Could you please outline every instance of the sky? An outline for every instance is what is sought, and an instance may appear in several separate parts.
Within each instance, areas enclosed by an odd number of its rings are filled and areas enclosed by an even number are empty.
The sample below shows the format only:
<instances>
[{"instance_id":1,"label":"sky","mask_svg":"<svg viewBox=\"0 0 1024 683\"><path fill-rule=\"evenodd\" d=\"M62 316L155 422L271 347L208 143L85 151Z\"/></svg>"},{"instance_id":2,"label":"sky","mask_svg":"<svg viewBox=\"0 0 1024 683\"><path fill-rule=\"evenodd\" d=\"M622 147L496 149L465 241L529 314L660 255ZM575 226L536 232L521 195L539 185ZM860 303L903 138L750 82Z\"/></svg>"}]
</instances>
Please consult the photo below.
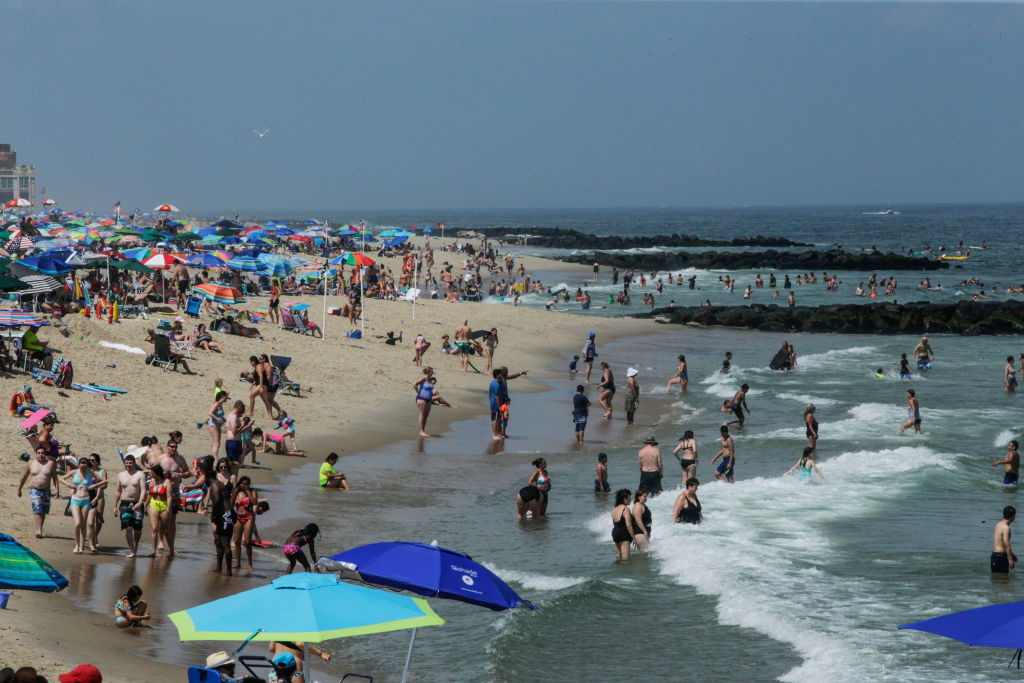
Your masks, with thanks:
<instances>
[{"instance_id":1,"label":"sky","mask_svg":"<svg viewBox=\"0 0 1024 683\"><path fill-rule=\"evenodd\" d=\"M169 201L183 210L521 208L1008 202L1024 200L1024 87L1024 6L1016 4L873 3L415 2L40 2L7 0L4 12L8 40L0 63L6 103L0 111L0 142L12 143L20 162L37 165L37 186L65 206L109 211L113 202L148 209ZM249 131L273 127L262 140Z\"/></svg>"}]
</instances>

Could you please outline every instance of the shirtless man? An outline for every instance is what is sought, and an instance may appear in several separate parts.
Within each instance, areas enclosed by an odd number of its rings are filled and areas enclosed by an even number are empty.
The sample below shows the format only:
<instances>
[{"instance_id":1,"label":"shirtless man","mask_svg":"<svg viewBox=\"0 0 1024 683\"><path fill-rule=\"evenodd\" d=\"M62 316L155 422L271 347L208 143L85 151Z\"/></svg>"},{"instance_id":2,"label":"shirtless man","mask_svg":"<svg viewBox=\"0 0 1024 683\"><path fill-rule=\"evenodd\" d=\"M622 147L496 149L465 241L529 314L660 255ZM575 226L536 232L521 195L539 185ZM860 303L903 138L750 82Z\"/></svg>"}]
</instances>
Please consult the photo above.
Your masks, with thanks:
<instances>
[{"instance_id":1,"label":"shirtless man","mask_svg":"<svg viewBox=\"0 0 1024 683\"><path fill-rule=\"evenodd\" d=\"M180 504L180 490L183 476L190 476L192 472L188 464L178 451L179 446L176 440L169 440L165 446L164 453L159 462L170 484L169 512L170 516L169 522L166 526L168 541L173 548L176 531L176 517Z\"/></svg>"},{"instance_id":2,"label":"shirtless man","mask_svg":"<svg viewBox=\"0 0 1024 683\"><path fill-rule=\"evenodd\" d=\"M234 514L230 501L230 492L226 482L230 467L226 459L222 457L216 464L217 474L210 483L207 495L206 505L210 515L211 526L216 553L216 566L211 572L217 574L225 573L228 577L232 575L232 549L231 544L235 521ZM221 565L227 560L223 570Z\"/></svg>"},{"instance_id":3,"label":"shirtless man","mask_svg":"<svg viewBox=\"0 0 1024 683\"><path fill-rule=\"evenodd\" d=\"M240 400L236 401L231 411L229 411L225 419L224 427L226 439L225 442L225 452L232 474L237 474L239 468L242 455L242 449L241 442L239 438L240 430L240 419L245 411L245 404Z\"/></svg>"},{"instance_id":4,"label":"shirtless man","mask_svg":"<svg viewBox=\"0 0 1024 683\"><path fill-rule=\"evenodd\" d=\"M738 390L731 401L726 401L723 405L722 412L732 412L737 418L724 423L727 425L737 423L741 426L744 424L745 416L742 409L750 410L746 403L746 395L749 390L749 385L744 383L739 391Z\"/></svg>"},{"instance_id":5,"label":"shirtless man","mask_svg":"<svg viewBox=\"0 0 1024 683\"><path fill-rule=\"evenodd\" d=\"M179 262L175 266L173 273L173 278L177 287L179 294L177 298L177 308L181 309L184 307L190 282L189 275L187 269L183 263Z\"/></svg>"},{"instance_id":6,"label":"shirtless man","mask_svg":"<svg viewBox=\"0 0 1024 683\"><path fill-rule=\"evenodd\" d=\"M926 336L922 336L921 341L914 347L913 354L917 359L918 369L926 369L934 359L934 352L930 345Z\"/></svg>"},{"instance_id":7,"label":"shirtless man","mask_svg":"<svg viewBox=\"0 0 1024 683\"><path fill-rule=\"evenodd\" d=\"M114 504L114 508L118 511L121 529L124 530L129 551L126 557L131 558L136 555L143 526L146 494L145 483L145 474L137 466L136 458L129 454L124 459L125 471L118 474Z\"/></svg>"},{"instance_id":8,"label":"shirtless man","mask_svg":"<svg viewBox=\"0 0 1024 683\"><path fill-rule=\"evenodd\" d=\"M56 462L48 457L46 451L42 446L37 446L35 453L35 459L27 463L17 489L17 496L22 498L22 490L25 483L29 482L31 504L36 526L36 538L43 538L43 524L50 509L51 484L55 483L56 479L55 472Z\"/></svg>"},{"instance_id":9,"label":"shirtless man","mask_svg":"<svg viewBox=\"0 0 1024 683\"><path fill-rule=\"evenodd\" d=\"M463 371L468 373L469 353L472 347L472 343L471 338L472 334L472 330L468 323L468 319L464 319L461 325L455 328L454 335L454 344L458 351L462 367Z\"/></svg>"},{"instance_id":10,"label":"shirtless man","mask_svg":"<svg viewBox=\"0 0 1024 683\"><path fill-rule=\"evenodd\" d=\"M638 453L638 459L640 470L639 488L645 489L651 497L655 496L662 492L663 463L660 448L657 447L657 442L652 436L648 436Z\"/></svg>"},{"instance_id":11,"label":"shirtless man","mask_svg":"<svg viewBox=\"0 0 1024 683\"><path fill-rule=\"evenodd\" d=\"M728 427L723 425L721 428L721 447L712 460L712 465L721 457L722 461L715 473L715 477L720 480L725 480L730 483L734 483L735 452L735 446L732 438L729 434Z\"/></svg>"},{"instance_id":12,"label":"shirtless man","mask_svg":"<svg viewBox=\"0 0 1024 683\"><path fill-rule=\"evenodd\" d=\"M1007 574L1015 565L1017 558L1012 551L1010 526L1015 519L1016 511L1013 506L1005 506L1003 512L1003 519L997 523L994 531L993 550L991 557L991 573L996 574Z\"/></svg>"},{"instance_id":13,"label":"shirtless man","mask_svg":"<svg viewBox=\"0 0 1024 683\"><path fill-rule=\"evenodd\" d=\"M1013 440L1008 443L1006 458L992 463L993 467L1003 464L1005 468L1004 473L1003 485L1016 486L1019 475L1020 460L1018 450L1019 446L1018 441Z\"/></svg>"}]
</instances>

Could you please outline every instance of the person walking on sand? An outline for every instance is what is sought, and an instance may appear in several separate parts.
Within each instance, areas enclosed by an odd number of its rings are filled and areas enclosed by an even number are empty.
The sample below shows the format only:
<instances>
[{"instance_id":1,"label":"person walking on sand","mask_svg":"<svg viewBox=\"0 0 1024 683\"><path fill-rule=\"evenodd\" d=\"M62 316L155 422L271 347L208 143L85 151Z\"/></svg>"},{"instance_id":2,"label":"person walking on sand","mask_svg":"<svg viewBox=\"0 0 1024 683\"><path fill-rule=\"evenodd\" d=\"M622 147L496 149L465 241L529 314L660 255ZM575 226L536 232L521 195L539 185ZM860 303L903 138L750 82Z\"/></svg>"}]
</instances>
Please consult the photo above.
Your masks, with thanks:
<instances>
[{"instance_id":1,"label":"person walking on sand","mask_svg":"<svg viewBox=\"0 0 1024 683\"><path fill-rule=\"evenodd\" d=\"M692 430L686 430L673 451L673 455L678 459L682 470L682 482L684 486L686 481L696 476L698 460L697 449L697 444Z\"/></svg>"},{"instance_id":2,"label":"person walking on sand","mask_svg":"<svg viewBox=\"0 0 1024 683\"><path fill-rule=\"evenodd\" d=\"M235 516L228 484L224 482L229 477L230 467L226 458L220 458L216 464L216 476L208 477L209 486L206 503L209 514L216 556L216 563L210 573L232 576L233 561L232 542L235 523Z\"/></svg>"},{"instance_id":3,"label":"person walking on sand","mask_svg":"<svg viewBox=\"0 0 1024 683\"><path fill-rule=\"evenodd\" d=\"M239 468L241 463L242 451L242 446L240 438L240 417L245 413L245 406L242 401L236 400L233 407L228 413L225 419L224 427L226 439L224 443L225 454L233 473L237 474Z\"/></svg>"},{"instance_id":4,"label":"person walking on sand","mask_svg":"<svg viewBox=\"0 0 1024 683\"><path fill-rule=\"evenodd\" d=\"M125 470L118 474L115 492L114 507L118 512L121 528L125 533L128 550L127 558L132 558L136 556L143 528L145 474L138 468L135 456L128 453L124 460Z\"/></svg>"},{"instance_id":5,"label":"person walking on sand","mask_svg":"<svg viewBox=\"0 0 1024 683\"><path fill-rule=\"evenodd\" d=\"M457 326L454 331L454 344L457 349L463 371L468 373L469 367L469 355L472 349L472 330L468 323L468 319L464 319L461 325Z\"/></svg>"},{"instance_id":6,"label":"person walking on sand","mask_svg":"<svg viewBox=\"0 0 1024 683\"><path fill-rule=\"evenodd\" d=\"M907 390L908 402L908 419L902 425L899 430L899 434L903 434L908 427L913 426L916 434L921 434L921 418L919 402L913 389Z\"/></svg>"},{"instance_id":7,"label":"person walking on sand","mask_svg":"<svg viewBox=\"0 0 1024 683\"><path fill-rule=\"evenodd\" d=\"M1019 478L1020 459L1018 451L1019 445L1017 440L1011 440L1007 446L1007 453L1005 458L1001 460L991 463L993 467L1000 465L1004 465L1004 475L1003 484L1009 486L1016 486Z\"/></svg>"},{"instance_id":8,"label":"person walking on sand","mask_svg":"<svg viewBox=\"0 0 1024 683\"><path fill-rule=\"evenodd\" d=\"M585 385L577 385L576 392L572 398L573 403L572 416L574 425L576 444L584 444L584 434L589 414L590 401L584 394Z\"/></svg>"},{"instance_id":9,"label":"person walking on sand","mask_svg":"<svg viewBox=\"0 0 1024 683\"><path fill-rule=\"evenodd\" d=\"M673 384L678 384L680 387L682 395L687 393L688 376L687 364L685 359L685 355L681 354L678 357L679 365L677 369L677 373L668 381L667 388L670 390Z\"/></svg>"},{"instance_id":10,"label":"person walking on sand","mask_svg":"<svg viewBox=\"0 0 1024 683\"><path fill-rule=\"evenodd\" d=\"M43 538L43 526L46 516L50 510L51 485L56 485L56 461L48 457L45 448L41 445L35 449L35 459L27 463L17 489L17 496L22 498L22 489L27 481L29 485L30 500L36 528L36 538Z\"/></svg>"},{"instance_id":11,"label":"person walking on sand","mask_svg":"<svg viewBox=\"0 0 1024 683\"><path fill-rule=\"evenodd\" d=\"M724 480L734 484L735 454L735 445L733 440L729 433L727 426L723 425L721 428L721 447L712 460L712 465L721 457L722 461L715 473L715 477L720 480Z\"/></svg>"},{"instance_id":12,"label":"person walking on sand","mask_svg":"<svg viewBox=\"0 0 1024 683\"><path fill-rule=\"evenodd\" d=\"M731 401L727 400L723 403L722 412L732 412L736 417L732 420L725 422L726 425L737 423L742 427L744 423L745 417L743 409L750 410L746 402L746 396L749 389L749 385L744 383L736 393Z\"/></svg>"},{"instance_id":13,"label":"person walking on sand","mask_svg":"<svg viewBox=\"0 0 1024 683\"><path fill-rule=\"evenodd\" d=\"M635 413L638 407L639 401L640 387L636 378L638 374L638 370L632 367L627 370L627 384L625 402L625 409L627 421L627 427L632 427Z\"/></svg>"},{"instance_id":14,"label":"person walking on sand","mask_svg":"<svg viewBox=\"0 0 1024 683\"><path fill-rule=\"evenodd\" d=\"M594 361L598 355L596 349L595 332L590 332L587 339L584 344L582 351L583 360L586 365L586 375L585 382L589 385Z\"/></svg>"},{"instance_id":15,"label":"person walking on sand","mask_svg":"<svg viewBox=\"0 0 1024 683\"><path fill-rule=\"evenodd\" d=\"M990 560L992 574L1009 574L1010 569L1014 568L1018 557L1012 552L1010 526L1014 521L1016 513L1015 506L1005 506L1003 510L1003 519L995 526L993 542L993 549Z\"/></svg>"},{"instance_id":16,"label":"person walking on sand","mask_svg":"<svg viewBox=\"0 0 1024 683\"><path fill-rule=\"evenodd\" d=\"M639 488L643 489L651 495L656 496L662 492L663 465L661 451L657 446L657 442L653 436L647 436L638 452L638 460L640 471Z\"/></svg>"}]
</instances>

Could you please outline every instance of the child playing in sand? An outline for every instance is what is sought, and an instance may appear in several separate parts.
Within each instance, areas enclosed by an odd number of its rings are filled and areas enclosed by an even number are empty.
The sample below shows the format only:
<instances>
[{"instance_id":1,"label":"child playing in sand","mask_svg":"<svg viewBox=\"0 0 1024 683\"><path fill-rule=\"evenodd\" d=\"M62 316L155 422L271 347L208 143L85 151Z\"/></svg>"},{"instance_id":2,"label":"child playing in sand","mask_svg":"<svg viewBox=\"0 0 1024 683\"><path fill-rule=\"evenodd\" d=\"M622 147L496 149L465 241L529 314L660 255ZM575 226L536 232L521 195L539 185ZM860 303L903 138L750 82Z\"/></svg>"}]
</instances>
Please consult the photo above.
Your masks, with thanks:
<instances>
[{"instance_id":1,"label":"child playing in sand","mask_svg":"<svg viewBox=\"0 0 1024 683\"><path fill-rule=\"evenodd\" d=\"M114 609L115 624L120 628L127 628L133 626L141 626L143 621L151 619L151 615L147 611L148 606L146 602L141 600L142 590L137 585L133 585L127 591L125 595L121 596L115 604Z\"/></svg>"},{"instance_id":2,"label":"child playing in sand","mask_svg":"<svg viewBox=\"0 0 1024 683\"><path fill-rule=\"evenodd\" d=\"M580 357L579 355L574 355L572 360L569 365L569 378L571 379L575 377L577 373L578 369L578 364Z\"/></svg>"}]
</instances>

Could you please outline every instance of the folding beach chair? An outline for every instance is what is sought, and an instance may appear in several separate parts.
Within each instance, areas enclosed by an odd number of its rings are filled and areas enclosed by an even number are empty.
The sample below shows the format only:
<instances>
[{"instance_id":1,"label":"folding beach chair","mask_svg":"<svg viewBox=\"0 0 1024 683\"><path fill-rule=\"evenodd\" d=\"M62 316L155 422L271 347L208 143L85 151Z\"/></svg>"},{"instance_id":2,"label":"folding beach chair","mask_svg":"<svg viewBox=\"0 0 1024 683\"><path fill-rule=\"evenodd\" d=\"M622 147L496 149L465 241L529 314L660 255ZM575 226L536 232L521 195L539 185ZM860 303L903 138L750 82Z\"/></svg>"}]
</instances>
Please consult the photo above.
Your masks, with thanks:
<instances>
[{"instance_id":1,"label":"folding beach chair","mask_svg":"<svg viewBox=\"0 0 1024 683\"><path fill-rule=\"evenodd\" d=\"M180 359L172 357L171 352L170 339L166 336L157 334L154 338L154 354L146 359L149 365L160 366L166 371L172 364L176 370Z\"/></svg>"},{"instance_id":2,"label":"folding beach chair","mask_svg":"<svg viewBox=\"0 0 1024 683\"><path fill-rule=\"evenodd\" d=\"M190 296L187 301L184 312L187 315L194 318L198 318L203 301L203 297L198 297Z\"/></svg>"},{"instance_id":3,"label":"folding beach chair","mask_svg":"<svg viewBox=\"0 0 1024 683\"><path fill-rule=\"evenodd\" d=\"M174 340L170 340L171 350L182 355L188 359L194 359L195 357L194 353L195 347L191 341L187 340L178 341ZM194 336L194 329L193 331L193 338Z\"/></svg>"},{"instance_id":4,"label":"folding beach chair","mask_svg":"<svg viewBox=\"0 0 1024 683\"><path fill-rule=\"evenodd\" d=\"M284 307L280 308L281 322L281 329L287 331L298 331L294 317L290 310Z\"/></svg>"},{"instance_id":5,"label":"folding beach chair","mask_svg":"<svg viewBox=\"0 0 1024 683\"><path fill-rule=\"evenodd\" d=\"M287 376L285 371L289 366L292 360L291 357L287 357L271 355L270 358L273 369L278 374L278 390L301 398L301 390L299 382L291 381Z\"/></svg>"}]
</instances>

